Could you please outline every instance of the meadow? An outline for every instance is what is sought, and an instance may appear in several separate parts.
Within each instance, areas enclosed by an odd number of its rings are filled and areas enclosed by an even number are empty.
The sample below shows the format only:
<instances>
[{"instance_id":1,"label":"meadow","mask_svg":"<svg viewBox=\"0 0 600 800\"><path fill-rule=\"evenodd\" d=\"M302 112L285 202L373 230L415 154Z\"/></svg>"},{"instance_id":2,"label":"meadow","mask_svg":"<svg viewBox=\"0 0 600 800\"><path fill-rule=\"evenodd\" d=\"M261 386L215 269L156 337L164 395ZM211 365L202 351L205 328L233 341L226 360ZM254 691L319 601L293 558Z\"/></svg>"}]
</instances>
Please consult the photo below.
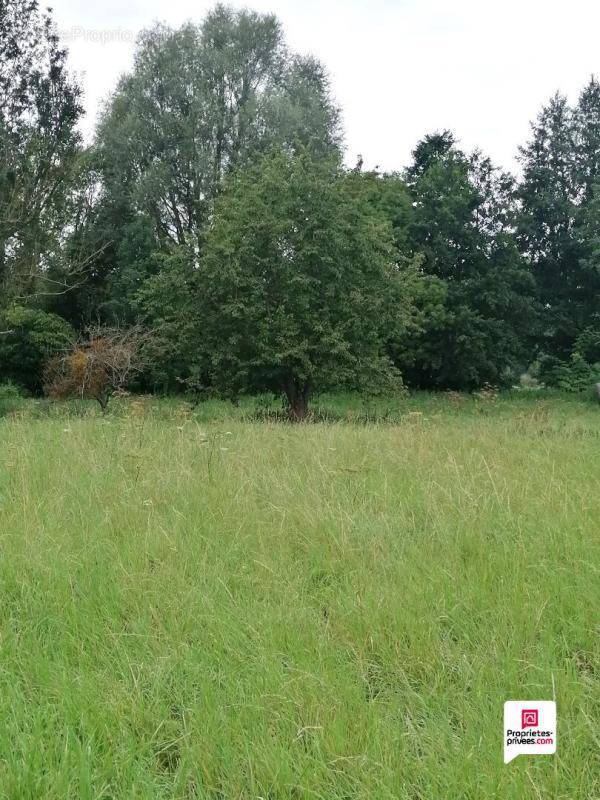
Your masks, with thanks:
<instances>
[{"instance_id":1,"label":"meadow","mask_svg":"<svg viewBox=\"0 0 600 800\"><path fill-rule=\"evenodd\" d=\"M318 398L314 423L287 425L272 399L247 400L238 407L217 400L197 405L142 397L114 401L104 417L92 405L25 402L0 420L0 800L316 800L466 800L519 798L585 800L600 797L599 733L600 705L600 406L585 398L526 392L499 396L421 395L366 401L348 395ZM555 756L522 757L503 765L502 714L505 699L557 699L558 748Z\"/></svg>"}]
</instances>

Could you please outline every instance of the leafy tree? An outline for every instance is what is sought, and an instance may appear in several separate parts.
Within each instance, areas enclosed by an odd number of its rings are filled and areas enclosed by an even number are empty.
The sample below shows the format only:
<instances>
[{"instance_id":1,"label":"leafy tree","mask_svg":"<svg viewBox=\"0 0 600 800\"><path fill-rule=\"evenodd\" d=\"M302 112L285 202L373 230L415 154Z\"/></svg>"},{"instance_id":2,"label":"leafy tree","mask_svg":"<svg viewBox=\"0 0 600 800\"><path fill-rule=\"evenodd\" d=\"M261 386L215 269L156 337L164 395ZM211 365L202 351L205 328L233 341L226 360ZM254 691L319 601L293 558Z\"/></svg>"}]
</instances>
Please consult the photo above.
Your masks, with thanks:
<instances>
[{"instance_id":1,"label":"leafy tree","mask_svg":"<svg viewBox=\"0 0 600 800\"><path fill-rule=\"evenodd\" d=\"M69 262L82 264L85 269L82 279L67 292L53 294L47 302L49 308L65 317L80 330L100 318L112 324L135 324L137 316L133 301L135 294L156 268L155 255L159 249L151 221L147 216L135 212L123 193L107 194L104 189L96 151L86 152L81 168L78 191L73 200L72 228L65 247ZM62 263L49 268L48 276L57 286L66 283Z\"/></svg>"},{"instance_id":2,"label":"leafy tree","mask_svg":"<svg viewBox=\"0 0 600 800\"><path fill-rule=\"evenodd\" d=\"M93 158L96 177L91 176L91 186L101 185L102 191L87 215L87 222L75 241L75 249L90 260L90 278L79 291L60 301L65 313L82 323L98 317L109 321L135 321L136 292L169 261L169 253L178 247L191 248L197 261L214 201L228 173L253 161L272 146L303 146L322 156L336 152L341 140L338 109L331 100L327 75L318 61L289 52L276 17L218 6L198 25L188 24L176 30L160 25L141 33L132 72L121 80L99 124Z\"/></svg>"},{"instance_id":3,"label":"leafy tree","mask_svg":"<svg viewBox=\"0 0 600 800\"><path fill-rule=\"evenodd\" d=\"M253 388L285 393L293 420L305 419L310 395L316 388L373 386L398 377L385 352L390 324L398 325L402 307L411 305L404 288L402 271L394 262L390 227L368 204L363 176L343 173L336 161L315 159L305 150L296 155L279 150L231 178L217 203L197 276L195 300L207 370L217 388L235 394Z\"/></svg>"},{"instance_id":4,"label":"leafy tree","mask_svg":"<svg viewBox=\"0 0 600 800\"><path fill-rule=\"evenodd\" d=\"M141 34L132 73L121 80L98 132L99 146L104 157L104 178L109 192L125 187L134 208L149 215L160 239L179 245L191 242L199 248L211 204L227 171L274 143L302 143L321 153L335 149L339 141L338 112L329 97L328 82L322 67L316 61L288 53L276 17L217 6L199 26L188 24L175 31L160 25Z\"/></svg>"},{"instance_id":5,"label":"leafy tree","mask_svg":"<svg viewBox=\"0 0 600 800\"><path fill-rule=\"evenodd\" d=\"M600 356L592 356L588 349L587 357L582 349L581 341L600 338L600 84L594 76L582 92L574 112L575 130L575 173L578 190L579 206L576 221L576 234L581 252L578 268L577 285L574 299L577 305L575 320L576 336L573 347L574 353L580 353L592 363L600 361Z\"/></svg>"},{"instance_id":6,"label":"leafy tree","mask_svg":"<svg viewBox=\"0 0 600 800\"><path fill-rule=\"evenodd\" d=\"M50 13L41 13L36 0L1 0L0 9L0 290L13 295L31 292L58 249L66 218L73 165L79 142L76 126L81 113L80 90L67 71L65 50L61 49Z\"/></svg>"},{"instance_id":7,"label":"leafy tree","mask_svg":"<svg viewBox=\"0 0 600 800\"><path fill-rule=\"evenodd\" d=\"M159 387L164 391L176 391L184 389L200 394L208 388L209 378L205 369L206 365L199 356L202 346L202 337L199 333L197 296L201 289L194 253L188 247L178 247L167 253L159 253L154 255L155 269L133 296L132 307L139 316L147 319L158 334L161 346L155 348L153 361L148 366L143 375L144 383L150 387Z\"/></svg>"},{"instance_id":8,"label":"leafy tree","mask_svg":"<svg viewBox=\"0 0 600 800\"><path fill-rule=\"evenodd\" d=\"M406 179L409 184L413 184L425 175L434 164L441 161L450 155L455 148L456 142L454 135L450 130L444 130L444 131L426 135L417 145L412 155L413 161L406 171Z\"/></svg>"},{"instance_id":9,"label":"leafy tree","mask_svg":"<svg viewBox=\"0 0 600 800\"><path fill-rule=\"evenodd\" d=\"M144 368L148 355L148 346L152 336L139 326L124 328L95 326L88 329L76 344L66 352L50 360L45 371L44 391L51 397L61 399L72 397L90 398L96 400L105 413L111 396L114 392L125 388Z\"/></svg>"},{"instance_id":10,"label":"leafy tree","mask_svg":"<svg viewBox=\"0 0 600 800\"><path fill-rule=\"evenodd\" d=\"M401 258L407 254L411 248L410 228L413 218L413 198L405 180L398 173L361 172L362 165L360 161L354 171L357 175L361 173L364 184L365 197L375 212L383 216L391 225L395 249L398 257Z\"/></svg>"},{"instance_id":11,"label":"leafy tree","mask_svg":"<svg viewBox=\"0 0 600 800\"><path fill-rule=\"evenodd\" d=\"M414 218L414 200L404 179L399 174L380 174L376 172L362 173L365 198L375 211L390 223L392 231L395 261L404 265L403 278L408 295L413 299L409 307L401 306L398 310L399 318L389 324L388 351L394 363L400 370L406 383L420 383L420 372L426 364L436 361L437 342L441 339L449 315L446 308L447 292L446 283L437 276L426 273L423 267L425 259L411 240L411 228ZM360 173L360 163L356 170Z\"/></svg>"},{"instance_id":12,"label":"leafy tree","mask_svg":"<svg viewBox=\"0 0 600 800\"><path fill-rule=\"evenodd\" d=\"M413 163L406 173L406 183L412 199L413 212L408 224L407 240L413 253L423 255L423 272L440 280L444 288L444 312L437 303L431 322L415 340L416 349L411 366L402 365L408 383L430 388L471 389L486 383L503 384L527 361L528 333L535 325L532 278L518 251L513 231L515 203L513 178L494 168L490 161L477 152L468 158L456 145L452 134L444 132L426 137L415 149Z\"/></svg>"},{"instance_id":13,"label":"leafy tree","mask_svg":"<svg viewBox=\"0 0 600 800\"><path fill-rule=\"evenodd\" d=\"M597 323L600 298L600 272L598 268L598 230L600 222L598 199L600 180L600 85L594 77L581 93L577 106L571 109L565 97L556 94L533 123L531 140L521 151L523 178L520 188L521 212L518 219L520 247L531 264L535 276L543 315L543 326L540 347L542 353L560 359L569 359L578 335L586 328Z\"/></svg>"},{"instance_id":14,"label":"leafy tree","mask_svg":"<svg viewBox=\"0 0 600 800\"><path fill-rule=\"evenodd\" d=\"M580 201L585 204L590 203L597 194L597 186L600 181L600 82L593 76L581 93L577 105L573 110L574 142L574 180Z\"/></svg>"},{"instance_id":15,"label":"leafy tree","mask_svg":"<svg viewBox=\"0 0 600 800\"><path fill-rule=\"evenodd\" d=\"M519 191L522 207L518 222L518 227L521 246L531 263L544 313L544 347L557 354L569 352L574 336L571 307L575 298L581 250L575 234L577 188L574 179L574 154L575 148L572 112L565 97L556 94L533 123L531 141L521 151L523 178Z\"/></svg>"}]
</instances>

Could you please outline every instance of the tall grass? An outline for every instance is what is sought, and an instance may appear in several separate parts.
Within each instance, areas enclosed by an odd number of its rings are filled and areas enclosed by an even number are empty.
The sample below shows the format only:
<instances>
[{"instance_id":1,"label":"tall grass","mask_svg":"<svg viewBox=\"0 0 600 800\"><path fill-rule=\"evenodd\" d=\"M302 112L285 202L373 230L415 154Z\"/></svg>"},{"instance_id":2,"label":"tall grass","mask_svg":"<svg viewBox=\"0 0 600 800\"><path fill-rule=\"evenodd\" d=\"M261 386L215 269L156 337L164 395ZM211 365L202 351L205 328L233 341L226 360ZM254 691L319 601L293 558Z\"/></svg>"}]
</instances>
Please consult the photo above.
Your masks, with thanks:
<instances>
[{"instance_id":1,"label":"tall grass","mask_svg":"<svg viewBox=\"0 0 600 800\"><path fill-rule=\"evenodd\" d=\"M325 397L330 416L351 422L299 426L252 421L256 408L133 401L116 407L112 416L25 413L0 420L0 798L66 800L138 798L312 800L476 798L599 798L598 760L600 559L600 408L558 398L482 400L424 397L393 402L393 422L371 423L362 403ZM520 757L508 766L502 762L502 708L506 699L553 699L558 704L558 750L555 756Z\"/></svg>"}]
</instances>

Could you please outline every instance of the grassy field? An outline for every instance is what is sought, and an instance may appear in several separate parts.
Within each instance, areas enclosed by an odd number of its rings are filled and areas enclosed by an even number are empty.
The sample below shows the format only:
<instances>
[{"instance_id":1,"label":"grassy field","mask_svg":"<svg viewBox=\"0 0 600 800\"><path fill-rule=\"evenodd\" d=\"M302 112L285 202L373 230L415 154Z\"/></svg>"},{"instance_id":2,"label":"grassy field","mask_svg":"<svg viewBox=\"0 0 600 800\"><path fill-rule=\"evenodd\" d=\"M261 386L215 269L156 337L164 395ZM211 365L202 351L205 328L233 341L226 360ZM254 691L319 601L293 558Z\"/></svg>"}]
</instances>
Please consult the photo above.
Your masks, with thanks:
<instances>
[{"instance_id":1,"label":"grassy field","mask_svg":"<svg viewBox=\"0 0 600 800\"><path fill-rule=\"evenodd\" d=\"M600 726L600 407L588 401L531 394L503 398L413 397L365 402L345 397L320 399L317 423L294 427L277 421L271 405L261 401L236 407L214 402L193 408L179 402L134 399L118 402L104 419L89 407L54 407L32 402L0 420L0 799L99 800L135 799L268 800L428 800L600 798L599 734ZM520 757L507 766L502 761L502 709L506 699L553 699L559 704L557 756Z\"/></svg>"}]
</instances>

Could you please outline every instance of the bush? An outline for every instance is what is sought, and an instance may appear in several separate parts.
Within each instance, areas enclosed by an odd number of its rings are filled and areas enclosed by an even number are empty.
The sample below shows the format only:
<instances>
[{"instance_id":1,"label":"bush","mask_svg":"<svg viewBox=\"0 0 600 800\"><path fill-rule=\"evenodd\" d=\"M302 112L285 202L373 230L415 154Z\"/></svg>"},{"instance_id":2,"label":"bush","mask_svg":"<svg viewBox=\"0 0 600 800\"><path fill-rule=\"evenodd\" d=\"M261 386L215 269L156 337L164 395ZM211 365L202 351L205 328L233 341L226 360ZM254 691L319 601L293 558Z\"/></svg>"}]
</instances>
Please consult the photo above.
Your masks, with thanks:
<instances>
[{"instance_id":1,"label":"bush","mask_svg":"<svg viewBox=\"0 0 600 800\"><path fill-rule=\"evenodd\" d=\"M591 327L584 330L576 339L574 348L574 352L578 353L590 364L596 364L600 362L600 330Z\"/></svg>"},{"instance_id":2,"label":"bush","mask_svg":"<svg viewBox=\"0 0 600 800\"><path fill-rule=\"evenodd\" d=\"M23 397L17 386L11 383L6 383L4 384L0 384L0 417L3 417L18 410L23 404Z\"/></svg>"},{"instance_id":3,"label":"bush","mask_svg":"<svg viewBox=\"0 0 600 800\"><path fill-rule=\"evenodd\" d=\"M150 340L150 335L137 326L122 329L98 326L88 330L83 338L67 353L50 359L44 373L44 389L46 394L55 399L63 399L74 397L93 399L99 403L102 411L106 411L111 394L126 387L129 381L142 371L146 363L147 354L146 347Z\"/></svg>"},{"instance_id":4,"label":"bush","mask_svg":"<svg viewBox=\"0 0 600 800\"><path fill-rule=\"evenodd\" d=\"M74 339L73 329L62 317L36 309L15 306L0 312L0 375L3 380L7 380L20 386L33 393L39 393L42 387L43 370L49 359L68 348Z\"/></svg>"},{"instance_id":5,"label":"bush","mask_svg":"<svg viewBox=\"0 0 600 800\"><path fill-rule=\"evenodd\" d=\"M578 352L573 352L568 362L550 357L543 359L540 364L540 377L546 385L570 392L581 392L590 391L596 382L600 382L600 363L590 363Z\"/></svg>"}]
</instances>

